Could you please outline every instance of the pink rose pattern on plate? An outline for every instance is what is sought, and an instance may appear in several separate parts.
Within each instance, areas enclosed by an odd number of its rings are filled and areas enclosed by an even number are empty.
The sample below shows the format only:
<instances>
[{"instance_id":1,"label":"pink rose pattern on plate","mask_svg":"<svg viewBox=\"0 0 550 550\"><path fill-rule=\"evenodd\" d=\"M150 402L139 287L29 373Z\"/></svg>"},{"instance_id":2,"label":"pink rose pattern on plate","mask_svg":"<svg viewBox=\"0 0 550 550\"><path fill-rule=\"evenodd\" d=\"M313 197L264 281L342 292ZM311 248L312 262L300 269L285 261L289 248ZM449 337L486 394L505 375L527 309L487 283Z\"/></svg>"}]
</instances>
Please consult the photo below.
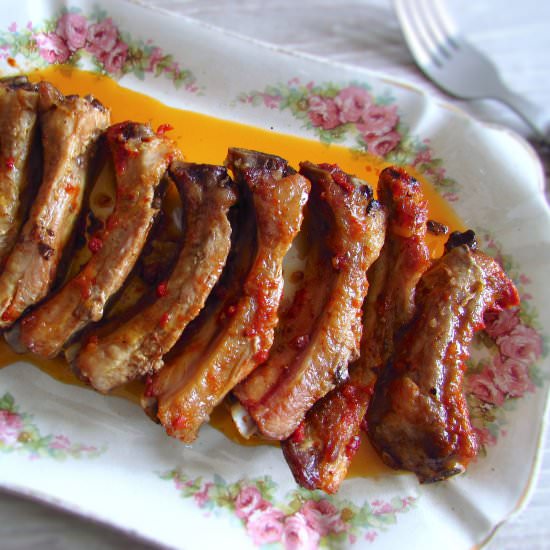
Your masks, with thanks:
<instances>
[{"instance_id":1,"label":"pink rose pattern on plate","mask_svg":"<svg viewBox=\"0 0 550 550\"><path fill-rule=\"evenodd\" d=\"M543 336L536 328L538 315L531 303L532 298L525 288L530 281L528 277L522 274L512 258L502 253L502 248L486 230L477 230L482 249L493 255L501 264L517 285L521 298L521 307L499 312L488 312L484 318L485 328L475 340L473 357L480 357L470 361L468 366L466 386L472 418L481 444L484 449L497 443L499 437L506 434L507 412L514 408L518 399L532 393L544 384L544 377L541 371L541 361L548 354Z\"/></svg>"},{"instance_id":2,"label":"pink rose pattern on plate","mask_svg":"<svg viewBox=\"0 0 550 550\"><path fill-rule=\"evenodd\" d=\"M96 71L117 78L130 73L142 79L149 73L157 77L164 76L170 79L176 87L184 86L185 90L195 93L201 91L191 71L181 68L171 55L165 54L162 49L147 41L136 40L121 31L110 17L104 12L97 9L88 16L73 9L64 9L58 16L35 27L30 21L24 28L18 28L16 23L12 23L6 31L0 31L0 59L21 55L38 68L49 64L67 64L84 68L89 68L85 61L90 62Z\"/></svg>"},{"instance_id":3,"label":"pink rose pattern on plate","mask_svg":"<svg viewBox=\"0 0 550 550\"><path fill-rule=\"evenodd\" d=\"M94 446L71 442L65 435L42 435L39 429L33 421L33 416L28 413L20 412L13 397L9 392L0 397L0 453L11 453L16 452L24 454L31 460L47 457L61 461L70 458L80 459L85 458L96 458L105 452L106 447L99 448Z\"/></svg>"},{"instance_id":4,"label":"pink rose pattern on plate","mask_svg":"<svg viewBox=\"0 0 550 550\"><path fill-rule=\"evenodd\" d=\"M319 84L311 82L304 84L296 77L286 83L266 87L264 91L253 91L240 94L236 100L241 103L281 110L289 110L295 118L302 121L304 126L318 136L321 141L328 143L340 143L352 137L355 141L357 151L368 152L394 164L414 166L437 186L448 200L457 200L457 183L447 176L440 159L434 158L428 141L421 141L411 135L407 127L400 119L397 108L391 95L374 96L368 84L360 83L350 83L346 85L339 85L332 83Z\"/></svg>"},{"instance_id":5,"label":"pink rose pattern on plate","mask_svg":"<svg viewBox=\"0 0 550 550\"><path fill-rule=\"evenodd\" d=\"M269 476L256 479L243 479L230 484L218 475L211 481L204 481L202 477L192 479L179 470L171 470L160 475L161 479L170 480L183 498L191 498L207 514L224 508L239 519L251 540L257 546L276 544L286 550L310 550L340 546L344 543L352 544L359 540L373 542L380 531L386 530L397 522L399 515L412 509L416 501L414 497L395 498L390 501L376 500L359 505L345 499L297 488L286 495L281 503L276 498L277 486Z\"/></svg>"}]
</instances>

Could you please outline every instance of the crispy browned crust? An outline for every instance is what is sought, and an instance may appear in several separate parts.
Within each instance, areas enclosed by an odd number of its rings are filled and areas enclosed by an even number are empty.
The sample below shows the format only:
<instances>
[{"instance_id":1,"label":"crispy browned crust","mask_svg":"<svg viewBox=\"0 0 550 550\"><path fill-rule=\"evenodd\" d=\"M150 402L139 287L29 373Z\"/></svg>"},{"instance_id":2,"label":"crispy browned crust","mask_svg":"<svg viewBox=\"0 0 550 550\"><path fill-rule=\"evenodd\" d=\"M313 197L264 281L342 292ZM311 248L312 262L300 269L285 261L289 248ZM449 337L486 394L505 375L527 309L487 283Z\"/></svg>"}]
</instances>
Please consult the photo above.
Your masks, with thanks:
<instances>
[{"instance_id":1,"label":"crispy browned crust","mask_svg":"<svg viewBox=\"0 0 550 550\"><path fill-rule=\"evenodd\" d=\"M172 159L179 154L172 141L163 136L156 136L149 126L131 122L125 122L110 127L106 133L106 140L114 160L116 171L116 201L114 210L103 228L99 229L91 238L93 255L83 268L56 293L21 320L20 335L21 344L34 353L44 357L55 357L69 339L89 323L101 319L106 302L122 285L136 261L160 207L160 200L156 199L155 192ZM101 362L88 362L78 360L78 369L95 384L97 379L98 389L103 388L101 374L105 368Z\"/></svg>"},{"instance_id":2,"label":"crispy browned crust","mask_svg":"<svg viewBox=\"0 0 550 550\"><path fill-rule=\"evenodd\" d=\"M162 358L173 346L189 322L197 316L203 307L226 262L231 240L231 228L227 215L230 208L236 200L236 188L224 167L175 162L170 166L170 173L179 191L183 204L185 233L181 252L167 280L157 286L151 303L125 322L106 335L91 336L77 358L76 367L85 372L94 372L93 385L102 391L107 391L131 379L160 370L163 364Z\"/></svg>"},{"instance_id":3,"label":"crispy browned crust","mask_svg":"<svg viewBox=\"0 0 550 550\"><path fill-rule=\"evenodd\" d=\"M23 220L26 203L25 197L27 189L30 183L30 164L31 152L37 126L39 93L36 86L29 83L27 77L19 77L0 80L0 262L0 266L14 245Z\"/></svg>"},{"instance_id":4,"label":"crispy browned crust","mask_svg":"<svg viewBox=\"0 0 550 550\"><path fill-rule=\"evenodd\" d=\"M245 382L235 389L235 393L256 423L262 433L274 439L284 439L293 433L313 404L335 387L339 380L347 376L348 362L358 357L361 332L361 309L367 288L366 271L378 256L383 242L385 225L385 212L372 197L372 191L363 181L348 175L335 166L301 163L301 173L311 180L314 189L309 213L316 218L312 238L318 242L309 260L303 286L297 293L293 305L284 317L277 333L277 340L268 361L257 369Z\"/></svg>"},{"instance_id":5,"label":"crispy browned crust","mask_svg":"<svg viewBox=\"0 0 550 550\"><path fill-rule=\"evenodd\" d=\"M217 318L218 326L207 320L195 339L190 341L153 379L146 389L146 405L150 410L156 407L157 417L164 426L168 434L187 442L194 440L202 423L207 420L212 410L234 386L265 360L272 344L274 329L277 322L277 311L282 291L282 261L302 223L304 205L308 196L310 185L306 179L293 171L282 158L240 149L230 149L226 162L235 175L237 182L250 193L256 222L255 237L255 252L246 274L237 284L241 288L231 303L224 301L225 309Z\"/></svg>"},{"instance_id":6,"label":"crispy browned crust","mask_svg":"<svg viewBox=\"0 0 550 550\"><path fill-rule=\"evenodd\" d=\"M40 96L39 107L44 158L44 170L42 182L16 244L7 259L5 267L0 277L0 328L6 328L18 319L25 309L45 297L53 284L62 254L78 217L87 180L90 162L99 136L109 123L109 111L93 98L81 98L77 96L64 96L50 84L42 81L38 86Z\"/></svg>"},{"instance_id":7,"label":"crispy browned crust","mask_svg":"<svg viewBox=\"0 0 550 550\"><path fill-rule=\"evenodd\" d=\"M463 376L470 343L475 331L483 326L483 315L486 310L513 306L519 303L516 289L496 261L480 252L473 252L465 245L459 245L448 252L425 273L417 287L415 316L397 345L393 357L379 379L367 413L368 433L373 444L388 465L414 472L421 482L437 481L462 472L477 452L477 441L470 422L469 413L463 391Z\"/></svg>"},{"instance_id":8,"label":"crispy browned crust","mask_svg":"<svg viewBox=\"0 0 550 550\"><path fill-rule=\"evenodd\" d=\"M365 305L364 324L360 358L350 366L350 378L315 404L295 433L282 444L283 452L297 482L309 489L320 489L329 493L336 492L346 475L351 460L359 445L359 431L379 372L392 352L395 334L412 316L414 305L414 291L419 278L429 265L429 252L425 241L427 208L419 183L399 168L387 168L381 173L378 188L378 198L388 212L386 236L380 256L371 269L368 277L370 285Z\"/></svg>"}]
</instances>

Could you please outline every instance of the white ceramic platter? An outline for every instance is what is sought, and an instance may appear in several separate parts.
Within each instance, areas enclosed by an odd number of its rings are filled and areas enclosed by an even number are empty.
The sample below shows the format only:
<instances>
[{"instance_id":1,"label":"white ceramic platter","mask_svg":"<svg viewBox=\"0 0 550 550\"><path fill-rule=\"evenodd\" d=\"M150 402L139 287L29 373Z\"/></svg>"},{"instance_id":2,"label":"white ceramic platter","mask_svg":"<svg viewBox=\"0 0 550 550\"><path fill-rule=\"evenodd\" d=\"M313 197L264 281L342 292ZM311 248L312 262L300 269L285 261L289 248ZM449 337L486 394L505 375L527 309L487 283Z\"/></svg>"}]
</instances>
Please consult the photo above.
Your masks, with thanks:
<instances>
[{"instance_id":1,"label":"white ceramic platter","mask_svg":"<svg viewBox=\"0 0 550 550\"><path fill-rule=\"evenodd\" d=\"M17 2L0 14L0 68L4 74L45 66L50 62L67 62L112 74L122 85L145 93L171 105L286 133L332 142L340 140L355 149L372 151L395 163L414 164L450 200L466 224L476 229L483 248L500 259L517 284L523 299L522 309L499 317L488 326L489 338L478 339L468 378L469 400L484 452L463 477L423 487L411 475L347 479L338 495L330 497L297 488L279 450L273 447L240 447L207 425L194 447L185 447L147 419L138 407L121 399L58 383L29 364L17 363L0 370L0 486L59 506L169 547L202 548L271 546L288 548L347 547L467 549L486 540L495 527L521 506L534 479L548 390L549 366L546 343L550 334L550 299L546 278L550 270L550 215L541 191L544 177L533 151L517 137L501 129L487 127L411 88L370 73L282 53L181 18L169 17L123 2L75 2Z\"/></svg>"}]
</instances>

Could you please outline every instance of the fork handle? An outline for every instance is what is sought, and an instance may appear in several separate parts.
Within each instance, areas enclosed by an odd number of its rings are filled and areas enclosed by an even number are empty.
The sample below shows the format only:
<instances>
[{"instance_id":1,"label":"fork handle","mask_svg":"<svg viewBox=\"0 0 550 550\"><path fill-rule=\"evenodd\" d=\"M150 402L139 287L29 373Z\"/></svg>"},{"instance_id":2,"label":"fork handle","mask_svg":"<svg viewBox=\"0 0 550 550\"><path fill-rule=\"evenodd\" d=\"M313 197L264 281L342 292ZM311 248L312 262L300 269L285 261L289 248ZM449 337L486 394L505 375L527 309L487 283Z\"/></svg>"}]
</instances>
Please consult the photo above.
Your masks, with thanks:
<instances>
[{"instance_id":1,"label":"fork handle","mask_svg":"<svg viewBox=\"0 0 550 550\"><path fill-rule=\"evenodd\" d=\"M538 138L542 139L545 143L550 144L550 114L546 111L517 93L511 91L503 86L495 95L494 98L506 104L518 114L534 131Z\"/></svg>"}]
</instances>

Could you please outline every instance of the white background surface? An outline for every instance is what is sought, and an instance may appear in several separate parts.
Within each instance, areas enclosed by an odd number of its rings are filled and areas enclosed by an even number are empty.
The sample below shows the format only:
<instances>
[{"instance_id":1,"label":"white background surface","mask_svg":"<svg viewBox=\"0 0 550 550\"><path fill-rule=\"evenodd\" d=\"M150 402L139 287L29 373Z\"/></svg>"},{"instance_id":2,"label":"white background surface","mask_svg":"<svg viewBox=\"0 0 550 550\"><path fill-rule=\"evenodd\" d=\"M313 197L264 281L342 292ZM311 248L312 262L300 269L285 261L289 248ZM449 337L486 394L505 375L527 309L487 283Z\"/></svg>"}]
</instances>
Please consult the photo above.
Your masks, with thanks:
<instances>
[{"instance_id":1,"label":"white background surface","mask_svg":"<svg viewBox=\"0 0 550 550\"><path fill-rule=\"evenodd\" d=\"M261 39L288 49L378 71L410 82L443 97L417 70L403 40L389 0L240 0L143 0L142 3L176 11L241 34ZM504 80L516 90L541 105L550 106L550 3L537 0L478 0L474 2L447 0L449 12L470 40L488 53L498 66ZM130 540L125 536L46 507L5 493L0 493L0 548L8 550L36 548L49 549L92 548L119 549L131 547L139 550L153 547ZM541 457L542 462L541 473L529 504L521 513L501 527L487 548L491 550L525 548L537 550L550 547L550 443L547 437ZM484 121L506 124L528 138L529 130L503 107L489 101L471 103L452 101ZM546 167L550 164L550 150L542 151Z\"/></svg>"}]
</instances>

